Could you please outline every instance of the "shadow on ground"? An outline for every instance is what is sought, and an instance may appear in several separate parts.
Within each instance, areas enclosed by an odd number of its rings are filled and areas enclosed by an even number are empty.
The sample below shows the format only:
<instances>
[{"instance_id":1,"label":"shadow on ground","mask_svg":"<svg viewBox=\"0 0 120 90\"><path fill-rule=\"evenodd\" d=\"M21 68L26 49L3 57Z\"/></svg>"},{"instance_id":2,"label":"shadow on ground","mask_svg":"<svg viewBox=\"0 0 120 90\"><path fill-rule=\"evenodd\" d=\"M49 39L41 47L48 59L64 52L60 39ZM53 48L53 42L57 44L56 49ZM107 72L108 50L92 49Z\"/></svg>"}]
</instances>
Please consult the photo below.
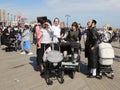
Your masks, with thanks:
<instances>
[{"instance_id":1,"label":"shadow on ground","mask_svg":"<svg viewBox=\"0 0 120 90\"><path fill-rule=\"evenodd\" d=\"M120 62L120 56L116 55L115 56L114 61Z\"/></svg>"},{"instance_id":2,"label":"shadow on ground","mask_svg":"<svg viewBox=\"0 0 120 90\"><path fill-rule=\"evenodd\" d=\"M80 67L80 73L85 74L83 75L87 75L88 71L87 63L86 63L82 61L81 60Z\"/></svg>"},{"instance_id":3,"label":"shadow on ground","mask_svg":"<svg viewBox=\"0 0 120 90\"><path fill-rule=\"evenodd\" d=\"M31 56L29 60L32 61L28 64L32 65L32 66L35 71L40 71L40 69L37 65L36 60L36 56L32 56L32 58ZM80 64L80 72L78 73L81 73L85 75L87 75L88 71L87 68L87 64L85 62L81 61ZM64 75L66 76L67 75L71 78L72 78L71 73L70 75L71 71L66 71L65 69ZM76 70L76 72L77 72L77 71Z\"/></svg>"},{"instance_id":4,"label":"shadow on ground","mask_svg":"<svg viewBox=\"0 0 120 90\"><path fill-rule=\"evenodd\" d=\"M113 47L113 48L120 49L120 47L114 46Z\"/></svg>"},{"instance_id":5,"label":"shadow on ground","mask_svg":"<svg viewBox=\"0 0 120 90\"><path fill-rule=\"evenodd\" d=\"M40 71L40 69L37 65L36 60L36 56L32 56L34 57L30 57L30 61L32 61L28 64L32 65L35 71Z\"/></svg>"}]
</instances>

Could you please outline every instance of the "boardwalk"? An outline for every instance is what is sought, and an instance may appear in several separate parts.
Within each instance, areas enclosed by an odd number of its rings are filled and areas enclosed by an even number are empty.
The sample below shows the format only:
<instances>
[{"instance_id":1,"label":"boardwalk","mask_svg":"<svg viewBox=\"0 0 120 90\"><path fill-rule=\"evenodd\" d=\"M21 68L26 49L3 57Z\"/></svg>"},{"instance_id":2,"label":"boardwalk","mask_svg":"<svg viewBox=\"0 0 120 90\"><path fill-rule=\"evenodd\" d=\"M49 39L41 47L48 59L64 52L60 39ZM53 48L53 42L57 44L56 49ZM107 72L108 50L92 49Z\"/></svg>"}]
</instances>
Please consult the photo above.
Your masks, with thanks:
<instances>
[{"instance_id":1,"label":"boardwalk","mask_svg":"<svg viewBox=\"0 0 120 90\"><path fill-rule=\"evenodd\" d=\"M114 59L114 63L112 66L112 67L114 71L115 76L113 80L110 79L106 77L103 77L102 80L97 79L95 78L93 79L87 78L85 74L84 73L86 72L86 68L85 63L88 61L84 58L84 54L82 51L81 56L81 60L83 63L81 66L81 72L78 73L78 72L75 73L75 77L76 78L72 79L67 75L64 76L65 81L63 84L59 84L57 80L55 78L53 81L53 85L49 86L46 83L44 79L40 77L40 72L36 70L36 66L35 57L36 59L35 51L35 47L33 44L32 49L34 53L34 54L30 56L26 55L20 55L20 52L6 52L2 50L0 50L0 90L120 90L120 54L120 45L117 43L119 42L115 42L111 44L114 46L116 58Z\"/></svg>"}]
</instances>

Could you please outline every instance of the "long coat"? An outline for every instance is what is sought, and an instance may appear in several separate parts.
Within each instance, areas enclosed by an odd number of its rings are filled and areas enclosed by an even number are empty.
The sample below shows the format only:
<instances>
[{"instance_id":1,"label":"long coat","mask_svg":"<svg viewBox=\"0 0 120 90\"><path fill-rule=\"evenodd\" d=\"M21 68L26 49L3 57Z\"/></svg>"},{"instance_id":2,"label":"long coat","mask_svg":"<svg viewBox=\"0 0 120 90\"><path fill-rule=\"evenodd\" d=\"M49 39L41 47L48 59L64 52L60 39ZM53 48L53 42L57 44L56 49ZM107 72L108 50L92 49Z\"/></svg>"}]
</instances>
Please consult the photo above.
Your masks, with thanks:
<instances>
[{"instance_id":1,"label":"long coat","mask_svg":"<svg viewBox=\"0 0 120 90\"><path fill-rule=\"evenodd\" d=\"M85 57L89 58L88 59L88 67L91 68L96 68L97 67L98 57L98 46L99 40L99 36L97 32L97 30L94 26L94 28L92 28L88 30L87 31L87 39L85 45ZM95 49L93 50L91 50L91 47L95 47Z\"/></svg>"}]
</instances>

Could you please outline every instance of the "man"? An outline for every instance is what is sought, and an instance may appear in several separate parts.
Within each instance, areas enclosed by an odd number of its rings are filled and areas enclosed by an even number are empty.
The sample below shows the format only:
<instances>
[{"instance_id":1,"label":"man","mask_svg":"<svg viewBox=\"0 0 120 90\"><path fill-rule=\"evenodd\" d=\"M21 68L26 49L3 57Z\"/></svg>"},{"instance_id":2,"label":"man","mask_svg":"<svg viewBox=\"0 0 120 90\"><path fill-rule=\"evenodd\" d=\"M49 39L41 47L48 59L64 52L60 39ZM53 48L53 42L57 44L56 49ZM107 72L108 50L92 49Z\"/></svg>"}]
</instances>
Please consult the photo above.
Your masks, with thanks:
<instances>
[{"instance_id":1,"label":"man","mask_svg":"<svg viewBox=\"0 0 120 90\"><path fill-rule=\"evenodd\" d=\"M60 37L60 30L61 32L60 27L59 22L60 24L59 18L55 18L53 23L55 24L52 26L53 34L53 42L57 43L58 41L59 43Z\"/></svg>"},{"instance_id":2,"label":"man","mask_svg":"<svg viewBox=\"0 0 120 90\"><path fill-rule=\"evenodd\" d=\"M87 38L85 46L85 55L88 59L88 65L89 73L88 78L92 78L96 77L97 62L98 56L98 50L99 36L97 32L96 25L97 21L96 23L96 20L90 20L88 23Z\"/></svg>"}]
</instances>

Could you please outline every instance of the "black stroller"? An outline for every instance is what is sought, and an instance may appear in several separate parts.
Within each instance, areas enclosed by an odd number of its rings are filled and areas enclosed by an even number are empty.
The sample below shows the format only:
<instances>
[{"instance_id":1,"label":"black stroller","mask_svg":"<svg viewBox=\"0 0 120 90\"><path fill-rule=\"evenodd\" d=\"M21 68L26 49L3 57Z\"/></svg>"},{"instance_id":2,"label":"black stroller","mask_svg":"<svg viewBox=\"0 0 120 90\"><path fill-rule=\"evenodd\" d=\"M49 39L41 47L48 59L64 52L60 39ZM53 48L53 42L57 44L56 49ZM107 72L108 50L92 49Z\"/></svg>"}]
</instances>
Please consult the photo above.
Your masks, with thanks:
<instances>
[{"instance_id":1,"label":"black stroller","mask_svg":"<svg viewBox=\"0 0 120 90\"><path fill-rule=\"evenodd\" d=\"M71 53L66 56L67 57L63 59L62 64L62 69L65 71L69 71L70 77L73 78L74 78L75 74L76 71L80 72L80 51L81 53L80 48L80 43L72 42L73 43L66 42L68 43L62 43L65 44L69 44L71 48ZM75 52L76 51L78 52Z\"/></svg>"},{"instance_id":2,"label":"black stroller","mask_svg":"<svg viewBox=\"0 0 120 90\"><path fill-rule=\"evenodd\" d=\"M3 42L5 43L3 44L7 46L5 50L6 52L15 50L16 52L17 50L17 45L18 47L17 42L17 35L10 35L6 37L6 40L5 38Z\"/></svg>"},{"instance_id":3,"label":"black stroller","mask_svg":"<svg viewBox=\"0 0 120 90\"><path fill-rule=\"evenodd\" d=\"M63 71L61 65L62 59L63 61L63 56L61 52L60 51L60 44L56 44L52 43L49 45L52 46L48 48L45 52L43 57L45 70L44 72L45 74L45 78L46 82L48 85L52 85L53 83L52 78L55 78L55 76L61 85L64 81L63 75Z\"/></svg>"}]
</instances>

